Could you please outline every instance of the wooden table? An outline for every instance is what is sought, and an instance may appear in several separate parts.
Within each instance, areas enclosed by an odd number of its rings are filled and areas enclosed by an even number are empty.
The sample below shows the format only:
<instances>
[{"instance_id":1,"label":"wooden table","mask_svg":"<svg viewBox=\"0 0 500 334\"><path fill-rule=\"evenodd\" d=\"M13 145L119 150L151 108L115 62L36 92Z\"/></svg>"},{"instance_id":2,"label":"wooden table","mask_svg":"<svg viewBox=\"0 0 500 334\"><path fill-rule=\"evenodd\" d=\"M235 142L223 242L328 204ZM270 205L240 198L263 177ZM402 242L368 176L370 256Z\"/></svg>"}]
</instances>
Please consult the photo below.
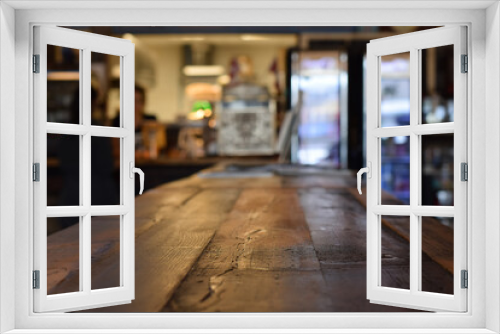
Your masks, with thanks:
<instances>
[{"instance_id":1,"label":"wooden table","mask_svg":"<svg viewBox=\"0 0 500 334\"><path fill-rule=\"evenodd\" d=\"M404 309L371 304L366 299L366 216L362 197L354 196L355 178L351 173L339 172L326 175L276 176L257 178L202 178L195 176L155 188L136 198L136 299L129 304L92 310L90 312L356 312L409 311ZM409 244L400 228L383 226L384 246L385 281L404 281L409 265ZM118 240L105 236L117 234L114 230L103 228L98 241L92 248L94 262L92 274L93 284L103 285L118 273ZM49 276L49 290L55 292L77 286L78 282L70 265L60 261L58 274ZM450 271L430 257L424 256L426 265L435 277L451 277ZM61 251L63 233L72 233L74 226L48 237L54 239L47 252ZM433 280L434 290L447 290L446 280Z\"/></svg>"}]
</instances>

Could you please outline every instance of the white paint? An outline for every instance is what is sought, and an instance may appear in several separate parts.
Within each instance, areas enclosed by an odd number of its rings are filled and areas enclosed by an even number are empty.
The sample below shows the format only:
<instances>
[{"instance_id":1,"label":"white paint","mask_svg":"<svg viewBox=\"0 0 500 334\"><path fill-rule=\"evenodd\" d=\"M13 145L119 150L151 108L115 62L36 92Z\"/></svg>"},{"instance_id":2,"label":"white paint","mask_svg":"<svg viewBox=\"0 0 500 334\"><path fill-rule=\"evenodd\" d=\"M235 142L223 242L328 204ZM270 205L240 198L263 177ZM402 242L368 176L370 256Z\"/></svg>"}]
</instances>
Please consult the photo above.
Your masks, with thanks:
<instances>
[{"instance_id":1,"label":"white paint","mask_svg":"<svg viewBox=\"0 0 500 334\"><path fill-rule=\"evenodd\" d=\"M101 8L112 8L135 9L139 8L158 9L210 9L214 8L225 9L306 9L314 8L329 9L446 9L450 8L461 9L469 9L486 8L495 2L491 0L487 1L457 1L453 0L423 1L392 1L348 0L336 1L314 0L310 1L292 0L253 0L233 1L229 0L209 1L190 1L168 0L161 1L155 0L147 0L143 1L139 0L81 0L65 1L9 0L4 1L16 9L58 9L65 8L70 9Z\"/></svg>"},{"instance_id":2,"label":"white paint","mask_svg":"<svg viewBox=\"0 0 500 334\"><path fill-rule=\"evenodd\" d=\"M16 12L16 74L15 78L16 134L16 190L15 207L16 219L15 250L16 268L16 327L34 330L16 330L17 333L34 333L36 328L53 328L44 332L76 332L70 329L90 327L101 330L87 330L83 332L136 333L168 332L193 333L203 331L217 333L237 332L233 328L253 328L242 332L254 332L381 333L492 333L485 329L485 308L498 308L500 301L496 296L485 301L485 265L499 268L498 253L485 256L485 224L497 224L498 221L485 221L485 144L491 150L498 150L498 142L486 142L484 132L486 121L485 102L499 94L498 72L485 71L485 66L498 65L498 56L492 55L485 59L485 36L491 37L491 31L485 31L485 10L456 10L456 5L482 8L492 2L415 2L409 1L369 2L374 9L334 10L316 7L313 1L302 3L307 9L257 10L206 9L170 10L69 10L47 11L28 10ZM30 284L32 264L29 260L31 252L32 204L30 197L32 186L30 179L32 118L31 105L26 97L31 95L30 56L30 22L44 23L112 25L285 25L410 25L471 24L470 67L469 82L473 97L468 101L470 113L468 127L472 139L469 144L471 154L469 191L470 205L469 214L471 243L469 247L470 285L468 292L471 312L461 315L447 313L435 314L322 314L165 314L99 314L59 314L31 315L32 303ZM454 9L438 10L381 10L388 5L432 8L438 5ZM9 261L13 253L13 244L2 242L2 261ZM36 1L37 6L68 6L70 2L55 2ZM102 2L89 1L84 3L71 1L71 6L100 6ZM489 187L488 195L499 197L498 183ZM498 312L490 312L489 324L498 323ZM497 202L486 208L487 215L498 208ZM491 17L490 25L498 26L498 15ZM492 235L488 243L499 243L498 235ZM2 96L2 103L12 101L12 95ZM486 39L488 49L499 41ZM148 325L151 329L132 330L140 325ZM487 89L485 83L487 78L494 77ZM2 231L9 222L2 220ZM358 7L359 2L352 2L351 8ZM189 2L185 2L185 9L193 5ZM496 113L498 109L490 109L487 113ZM3 300L5 288L0 285ZM421 328L406 331L404 327ZM489 282L498 285L498 278ZM34 2L22 3L30 7ZM261 8L265 8L265 3L259 2ZM9 299L10 305L14 305L14 300ZM4 244L9 252L3 252ZM167 326L172 330L160 330ZM287 328L303 328L296 331ZM425 328L444 328L431 330ZM491 151L487 154L499 154Z\"/></svg>"},{"instance_id":3,"label":"white paint","mask_svg":"<svg viewBox=\"0 0 500 334\"><path fill-rule=\"evenodd\" d=\"M500 17L499 4L497 3L487 9L486 18L486 52L487 72L492 74L486 77L487 98L486 103L486 136L487 140L485 144L485 173L488 177L485 185L486 197L487 218L486 231L486 256L492 256L492 260L487 262L485 277L486 281L486 301L488 306L486 310L486 327L500 333L500 309L498 301L500 297L500 267L499 263L500 245L498 238L500 234L500 195L499 191L500 181L499 167L500 163L500 112L500 94L498 94L500 85Z\"/></svg>"},{"instance_id":4,"label":"white paint","mask_svg":"<svg viewBox=\"0 0 500 334\"><path fill-rule=\"evenodd\" d=\"M374 303L403 306L417 309L465 312L467 308L467 290L461 288L460 270L467 270L467 182L461 182L461 163L467 161L467 74L461 72L461 55L466 53L466 27L450 26L374 40L367 45L367 53L367 162L372 164L372 178L367 179L367 296ZM399 53L410 52L410 125L401 127L410 138L410 206L404 206L405 211L393 205L381 205L381 137L394 133L397 128L386 129L381 127L381 74L380 70L381 56ZM446 45L454 45L454 122L435 124L429 127L420 124L421 106L420 76L421 70L420 50L438 47ZM454 218L454 295L447 295L421 291L422 268L421 264L422 244L421 216L438 216L443 215ZM421 206L421 134L437 134L454 132L454 207ZM401 214L408 215L410 222L410 289L395 289L382 286L382 268L381 257L382 241L380 212L396 215ZM414 131L426 127L429 131Z\"/></svg>"},{"instance_id":5,"label":"white paint","mask_svg":"<svg viewBox=\"0 0 500 334\"><path fill-rule=\"evenodd\" d=\"M14 306L15 265L12 255L14 251L15 215L15 203L14 199L16 190L15 185L15 147L12 141L15 135L14 125L15 121L15 102L13 98L15 93L14 85L15 77L15 57L14 53L15 43L14 33L15 25L15 12L10 6L0 2L0 128L0 274L0 333L14 328Z\"/></svg>"},{"instance_id":6,"label":"white paint","mask_svg":"<svg viewBox=\"0 0 500 334\"><path fill-rule=\"evenodd\" d=\"M57 27L37 26L34 30L34 53L40 55L40 72L33 75L34 85L34 141L33 156L34 162L40 163L40 181L34 184L34 254L33 269L40 271L40 288L34 290L34 312L73 311L129 302L134 298L135 285L134 260L135 225L134 220L134 180L129 177L128 168L132 168L134 163L135 134L134 117L134 46L130 41ZM56 124L47 122L47 45L55 45L80 50L80 124ZM48 295L47 286L47 217L62 217L80 216L79 251L80 270L79 275L80 288L78 292ZM80 167L80 206L69 206L47 207L47 132L51 133L80 135ZM122 113L121 128L116 128L91 125L91 93L90 89L91 67L91 52L118 55L121 59L121 80L120 84ZM120 279L120 287L96 290L91 290L91 217L101 215L120 215L120 244L121 248ZM91 139L93 135L121 138L120 185L122 205L108 206L92 206L91 201Z\"/></svg>"},{"instance_id":7,"label":"white paint","mask_svg":"<svg viewBox=\"0 0 500 334\"><path fill-rule=\"evenodd\" d=\"M157 329L141 330L131 329L109 330L92 331L86 330L75 330L71 331L63 329L64 330L16 330L8 332L8 334L60 334L73 333L82 334L91 333L114 334L135 334L139 333L144 334L200 334L204 333L215 334L231 334L235 333L252 334L256 333L267 334L372 334L376 333L385 334L474 334L493 334L494 332L484 329L424 329L420 330L410 329L354 329L295 329L291 328L285 329L271 329L267 328L265 329Z\"/></svg>"}]
</instances>

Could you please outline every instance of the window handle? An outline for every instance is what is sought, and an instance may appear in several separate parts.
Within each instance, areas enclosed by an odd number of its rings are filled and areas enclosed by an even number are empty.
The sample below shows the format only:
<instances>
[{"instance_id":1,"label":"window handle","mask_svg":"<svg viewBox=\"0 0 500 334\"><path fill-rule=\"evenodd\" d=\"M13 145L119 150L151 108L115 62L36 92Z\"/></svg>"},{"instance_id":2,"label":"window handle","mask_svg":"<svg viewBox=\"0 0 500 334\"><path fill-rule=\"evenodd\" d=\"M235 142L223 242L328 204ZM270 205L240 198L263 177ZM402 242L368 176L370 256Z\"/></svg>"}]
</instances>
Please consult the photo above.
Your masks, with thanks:
<instances>
[{"instance_id":1,"label":"window handle","mask_svg":"<svg viewBox=\"0 0 500 334\"><path fill-rule=\"evenodd\" d=\"M134 167L134 163L131 161L129 165L130 174L130 178L133 179L134 179L134 173L135 173L139 174L140 180L140 189L139 194L142 195L144 188L144 173L140 168L136 168Z\"/></svg>"},{"instance_id":2,"label":"window handle","mask_svg":"<svg viewBox=\"0 0 500 334\"><path fill-rule=\"evenodd\" d=\"M363 168L360 169L357 173L357 188L360 195L362 194L361 187L361 178L363 173L367 173L367 178L371 178L371 162L367 162L367 167Z\"/></svg>"}]
</instances>

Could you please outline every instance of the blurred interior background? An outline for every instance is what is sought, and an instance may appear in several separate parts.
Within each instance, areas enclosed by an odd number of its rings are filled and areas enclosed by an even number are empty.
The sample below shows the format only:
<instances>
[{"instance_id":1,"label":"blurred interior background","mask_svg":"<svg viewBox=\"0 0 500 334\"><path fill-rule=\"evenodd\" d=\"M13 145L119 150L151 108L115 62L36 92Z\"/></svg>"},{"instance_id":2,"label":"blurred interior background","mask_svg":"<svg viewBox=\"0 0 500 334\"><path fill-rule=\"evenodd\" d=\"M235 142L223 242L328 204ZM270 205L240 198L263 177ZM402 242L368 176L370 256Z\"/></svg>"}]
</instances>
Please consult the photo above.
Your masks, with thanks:
<instances>
[{"instance_id":1,"label":"blurred interior background","mask_svg":"<svg viewBox=\"0 0 500 334\"><path fill-rule=\"evenodd\" d=\"M221 161L241 159L258 159L265 164L287 163L314 166L320 168L357 170L365 165L365 104L366 46L369 40L426 29L433 27L359 27L69 27L74 29L127 39L135 44L135 72L136 164L147 174L145 190L188 176ZM427 123L453 122L453 50L450 46L425 50L422 55L422 122ZM78 123L79 51L50 45L48 52L48 122ZM423 163L422 173L424 205L453 205L453 135L437 135L423 143L422 155ZM120 126L120 84L121 70L119 57L92 53L92 125ZM69 171L78 171L78 141L63 135L48 135L48 205L78 205L78 198L72 199L69 193L78 194L79 184ZM409 54L399 54L381 59L382 87L381 98L382 126L409 125ZM92 142L92 204L117 204L119 193L118 187L120 143L107 138L98 138L100 142ZM401 203L409 203L409 137L396 137L382 140L382 188ZM62 221L52 231L60 230Z\"/></svg>"}]
</instances>

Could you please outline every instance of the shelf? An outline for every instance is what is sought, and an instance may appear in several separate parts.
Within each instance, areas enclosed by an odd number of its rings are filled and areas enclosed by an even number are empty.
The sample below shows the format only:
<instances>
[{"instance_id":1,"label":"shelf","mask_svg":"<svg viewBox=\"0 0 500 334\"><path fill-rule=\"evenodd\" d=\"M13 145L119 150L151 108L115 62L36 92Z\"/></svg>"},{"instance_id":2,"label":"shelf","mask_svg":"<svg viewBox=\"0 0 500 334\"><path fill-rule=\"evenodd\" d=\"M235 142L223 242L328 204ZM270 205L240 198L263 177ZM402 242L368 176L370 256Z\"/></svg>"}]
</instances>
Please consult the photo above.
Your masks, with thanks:
<instances>
[{"instance_id":1,"label":"shelf","mask_svg":"<svg viewBox=\"0 0 500 334\"><path fill-rule=\"evenodd\" d=\"M50 81L79 81L80 72L76 71L51 71L47 73L47 80Z\"/></svg>"}]
</instances>

